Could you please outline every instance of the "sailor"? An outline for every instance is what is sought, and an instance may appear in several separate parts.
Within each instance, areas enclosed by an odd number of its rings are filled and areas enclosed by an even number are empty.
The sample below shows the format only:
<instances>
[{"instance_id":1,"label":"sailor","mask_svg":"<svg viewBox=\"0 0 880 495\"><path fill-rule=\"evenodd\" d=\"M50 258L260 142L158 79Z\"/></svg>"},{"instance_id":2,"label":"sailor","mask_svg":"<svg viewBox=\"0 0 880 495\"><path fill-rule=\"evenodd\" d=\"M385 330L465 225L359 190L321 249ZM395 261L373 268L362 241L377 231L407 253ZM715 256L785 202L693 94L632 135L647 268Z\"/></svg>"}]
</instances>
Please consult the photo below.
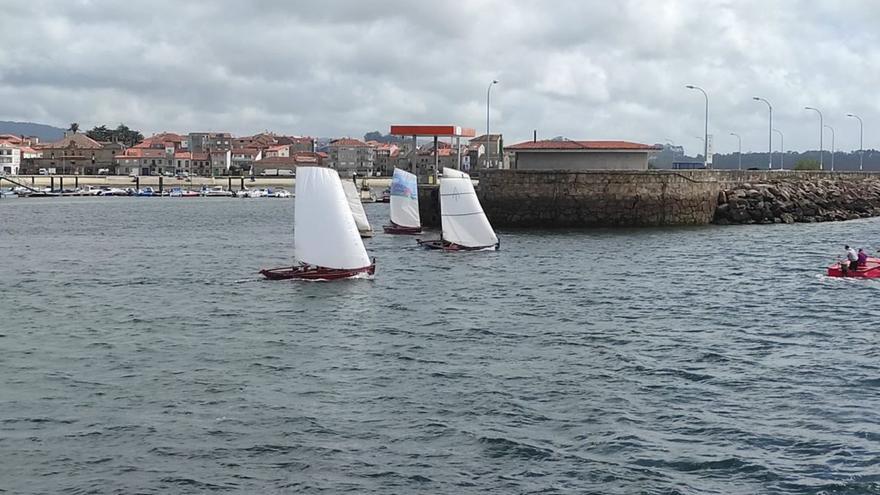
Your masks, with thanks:
<instances>
[{"instance_id":1,"label":"sailor","mask_svg":"<svg viewBox=\"0 0 880 495\"><path fill-rule=\"evenodd\" d=\"M858 255L855 250L848 245L846 245L845 248L847 259L849 262L848 268L852 270L856 270L858 263Z\"/></svg>"},{"instance_id":2,"label":"sailor","mask_svg":"<svg viewBox=\"0 0 880 495\"><path fill-rule=\"evenodd\" d=\"M859 267L863 267L867 265L868 254L861 248L858 250L857 257L857 266Z\"/></svg>"}]
</instances>

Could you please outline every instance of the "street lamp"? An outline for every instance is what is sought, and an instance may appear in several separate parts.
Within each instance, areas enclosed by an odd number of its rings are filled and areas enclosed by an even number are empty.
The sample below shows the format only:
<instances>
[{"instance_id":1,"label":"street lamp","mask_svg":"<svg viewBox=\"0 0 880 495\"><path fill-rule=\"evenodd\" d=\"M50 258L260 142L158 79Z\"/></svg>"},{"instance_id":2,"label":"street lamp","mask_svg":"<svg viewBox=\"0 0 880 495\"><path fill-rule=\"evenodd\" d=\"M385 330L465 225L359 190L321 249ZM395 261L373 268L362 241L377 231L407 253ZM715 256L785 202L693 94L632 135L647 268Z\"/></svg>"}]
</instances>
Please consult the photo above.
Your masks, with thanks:
<instances>
[{"instance_id":1,"label":"street lamp","mask_svg":"<svg viewBox=\"0 0 880 495\"><path fill-rule=\"evenodd\" d=\"M859 170L862 171L863 169L863 158L864 154L863 143L863 122L861 118L857 115L850 113L846 115L849 117L854 118L858 120L860 124L860 163Z\"/></svg>"},{"instance_id":2,"label":"street lamp","mask_svg":"<svg viewBox=\"0 0 880 495\"><path fill-rule=\"evenodd\" d=\"M684 86L688 89L695 90L702 92L705 98L705 107L704 130L704 167L708 168L708 125L709 105L709 101L708 96L705 90L697 86L693 85Z\"/></svg>"},{"instance_id":3,"label":"street lamp","mask_svg":"<svg viewBox=\"0 0 880 495\"><path fill-rule=\"evenodd\" d=\"M498 84L498 80L492 80L488 87L487 92L487 109L486 113L487 115L486 138L486 167L489 168L490 166L490 158L491 154L490 145L490 103L490 95L492 87L496 84Z\"/></svg>"},{"instance_id":4,"label":"street lamp","mask_svg":"<svg viewBox=\"0 0 880 495\"><path fill-rule=\"evenodd\" d=\"M805 110L811 110L817 112L819 116L820 120L820 151L819 149L820 157L820 170L824 170L824 165L823 167L824 159L823 161L824 155L823 139L824 131L824 123L823 116L820 110L813 107L805 107Z\"/></svg>"},{"instance_id":5,"label":"street lamp","mask_svg":"<svg viewBox=\"0 0 880 495\"><path fill-rule=\"evenodd\" d=\"M780 162L780 170L784 169L784 152L785 154L784 145L784 135L780 130L776 129L772 130L780 135L780 151L781 149L780 155L781 153Z\"/></svg>"},{"instance_id":6,"label":"street lamp","mask_svg":"<svg viewBox=\"0 0 880 495\"><path fill-rule=\"evenodd\" d=\"M773 132L772 117L772 107L771 103L767 100L763 98L755 96L752 100L764 102L768 106L769 112L768 147L769 162L768 163L768 169L772 169L772 136Z\"/></svg>"},{"instance_id":7,"label":"street lamp","mask_svg":"<svg viewBox=\"0 0 880 495\"><path fill-rule=\"evenodd\" d=\"M742 153L742 142L741 137L739 134L731 132L730 135L735 136L738 140L738 169L741 170L742 168L741 151Z\"/></svg>"},{"instance_id":8,"label":"street lamp","mask_svg":"<svg viewBox=\"0 0 880 495\"><path fill-rule=\"evenodd\" d=\"M835 142L835 133L833 127L829 125L824 125L824 128L830 129L832 138L831 147L831 171L835 171L834 164Z\"/></svg>"}]
</instances>

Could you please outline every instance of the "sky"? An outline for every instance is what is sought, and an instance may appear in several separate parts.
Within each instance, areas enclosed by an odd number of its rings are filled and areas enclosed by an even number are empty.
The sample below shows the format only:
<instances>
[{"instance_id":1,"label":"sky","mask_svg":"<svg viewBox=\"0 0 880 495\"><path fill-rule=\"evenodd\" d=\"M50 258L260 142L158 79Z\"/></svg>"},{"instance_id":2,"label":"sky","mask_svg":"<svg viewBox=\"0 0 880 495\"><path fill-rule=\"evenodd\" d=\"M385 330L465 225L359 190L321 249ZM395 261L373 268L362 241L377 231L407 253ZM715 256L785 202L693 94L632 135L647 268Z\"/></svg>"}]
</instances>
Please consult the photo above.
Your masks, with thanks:
<instances>
[{"instance_id":1,"label":"sky","mask_svg":"<svg viewBox=\"0 0 880 495\"><path fill-rule=\"evenodd\" d=\"M701 93L684 88L688 83L702 87L709 95L709 130L718 153L737 151L735 132L742 136L743 151L765 151L768 146L768 107L752 98L759 95L773 104L773 126L784 133L786 150L818 149L820 117L803 107L818 107L835 131L837 150L859 149L859 125L845 114L858 113L865 122L864 148L880 148L880 100L876 96L880 73L880 4L874 0L552 0L435 0L209 1L149 0L3 0L3 30L0 46L0 120L30 121L65 127L76 121L83 128L124 123L149 135L156 132L228 131L239 136L263 131L323 137L360 137L372 130L388 132L390 124L455 124L485 132L487 88L492 80L500 81L491 89L490 131L503 133L507 144L531 139L534 129L542 140L560 135L572 139L620 139L652 144L670 141L693 153L702 150L704 99ZM830 131L826 131L824 149L830 149Z\"/></svg>"}]
</instances>

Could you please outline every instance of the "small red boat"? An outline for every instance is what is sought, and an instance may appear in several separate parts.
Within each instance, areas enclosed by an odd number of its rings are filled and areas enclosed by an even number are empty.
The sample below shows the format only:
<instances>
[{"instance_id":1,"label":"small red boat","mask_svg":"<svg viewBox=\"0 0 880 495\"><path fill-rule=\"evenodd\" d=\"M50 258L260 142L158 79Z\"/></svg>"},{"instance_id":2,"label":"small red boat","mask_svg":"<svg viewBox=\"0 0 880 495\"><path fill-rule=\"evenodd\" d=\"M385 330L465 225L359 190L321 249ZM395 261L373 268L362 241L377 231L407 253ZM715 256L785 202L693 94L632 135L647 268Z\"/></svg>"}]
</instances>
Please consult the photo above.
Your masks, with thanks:
<instances>
[{"instance_id":1,"label":"small red boat","mask_svg":"<svg viewBox=\"0 0 880 495\"><path fill-rule=\"evenodd\" d=\"M384 232L388 234L407 235L417 235L422 233L421 227L406 227L398 225L393 222L390 223L392 224L383 226Z\"/></svg>"},{"instance_id":2,"label":"small red boat","mask_svg":"<svg viewBox=\"0 0 880 495\"><path fill-rule=\"evenodd\" d=\"M308 280L337 280L356 277L361 274L374 275L375 271L375 259L373 259L371 265L366 267L354 269L337 269L313 266L302 264L297 266L269 269L264 269L259 272L267 279L272 280L289 280L293 279Z\"/></svg>"},{"instance_id":3,"label":"small red boat","mask_svg":"<svg viewBox=\"0 0 880 495\"><path fill-rule=\"evenodd\" d=\"M854 270L848 268L849 261L841 261L830 265L827 269L827 276L832 277L863 278L880 278L880 258L869 257L864 265Z\"/></svg>"},{"instance_id":4,"label":"small red boat","mask_svg":"<svg viewBox=\"0 0 880 495\"><path fill-rule=\"evenodd\" d=\"M442 239L426 240L417 239L418 245L426 249L433 250L456 251L477 251L493 249L498 250L500 249L500 242L496 242L495 245L475 247L469 247L447 241Z\"/></svg>"}]
</instances>

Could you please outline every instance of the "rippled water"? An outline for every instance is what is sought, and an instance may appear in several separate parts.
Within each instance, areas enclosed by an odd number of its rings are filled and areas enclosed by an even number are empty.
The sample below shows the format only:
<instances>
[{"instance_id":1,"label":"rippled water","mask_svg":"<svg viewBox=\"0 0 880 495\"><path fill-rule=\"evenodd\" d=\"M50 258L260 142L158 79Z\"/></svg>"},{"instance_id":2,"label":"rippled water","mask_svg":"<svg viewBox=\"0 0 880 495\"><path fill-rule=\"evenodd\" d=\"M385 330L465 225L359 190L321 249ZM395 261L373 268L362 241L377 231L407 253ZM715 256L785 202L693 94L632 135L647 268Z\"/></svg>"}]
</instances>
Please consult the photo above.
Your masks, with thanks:
<instances>
[{"instance_id":1,"label":"rippled water","mask_svg":"<svg viewBox=\"0 0 880 495\"><path fill-rule=\"evenodd\" d=\"M845 242L875 248L880 242L880 219L827 224L640 230L501 232L502 252L442 253L413 250L413 238L378 235L366 244L379 261L376 279L326 283L263 282L256 271L292 260L292 200L115 198L0 200L0 491L11 493L470 493L736 494L743 493L880 493L880 346L878 336L880 282L829 280L820 275ZM377 229L387 217L387 204L366 207Z\"/></svg>"}]
</instances>

